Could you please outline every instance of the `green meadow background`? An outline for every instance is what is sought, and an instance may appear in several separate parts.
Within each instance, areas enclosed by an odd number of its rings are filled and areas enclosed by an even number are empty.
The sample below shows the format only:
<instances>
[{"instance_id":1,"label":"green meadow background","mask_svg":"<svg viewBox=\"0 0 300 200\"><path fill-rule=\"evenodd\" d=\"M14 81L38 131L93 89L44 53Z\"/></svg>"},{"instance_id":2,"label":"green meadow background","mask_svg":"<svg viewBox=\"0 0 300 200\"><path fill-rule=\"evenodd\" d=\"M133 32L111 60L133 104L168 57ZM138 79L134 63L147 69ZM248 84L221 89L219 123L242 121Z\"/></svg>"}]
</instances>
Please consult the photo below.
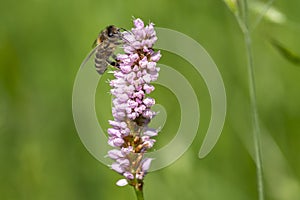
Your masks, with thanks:
<instances>
[{"instance_id":1,"label":"green meadow background","mask_svg":"<svg viewBox=\"0 0 300 200\"><path fill-rule=\"evenodd\" d=\"M81 142L75 128L72 115L72 90L76 74L82 61L91 49L91 45L101 29L110 24L128 29L132 28L132 16L141 18L146 22L153 21L157 26L173 29L192 37L204 47L216 63L223 78L227 96L227 115L223 131L219 141L211 153L203 159L199 159L197 155L208 127L210 116L210 103L208 91L200 75L195 72L192 66L183 59L165 51L160 62L175 68L190 81L198 97L201 114L199 131L192 145L179 160L167 167L147 175L145 182L145 200L163 199L168 200L186 199L191 200L250 200L257 199L255 164L252 155L253 151L246 60L243 37L235 19L222 0L187 0L183 1L165 0L140 1L102 0L73 1L69 0L52 1L48 0L1 1L0 12L0 200L7 200L96 200L135 199L134 193L131 187L118 187L114 184L121 176L96 160L87 150ZM253 45L258 108L262 130L263 162L266 199L275 200L296 200L300 198L300 67L290 62L271 45L270 38L275 39L300 56L300 1L288 1L278 0L272 5L282 13L286 20L281 23L277 23L263 19L253 32ZM164 105L169 116L158 140L156 149L162 147L175 136L180 120L179 105L173 93L166 88L159 86L153 94L159 103ZM109 88L104 81L100 81L96 96L96 106L99 123L107 128L107 120L111 118ZM251 10L251 21L255 21L258 14ZM106 79L112 77L106 74Z\"/></svg>"}]
</instances>

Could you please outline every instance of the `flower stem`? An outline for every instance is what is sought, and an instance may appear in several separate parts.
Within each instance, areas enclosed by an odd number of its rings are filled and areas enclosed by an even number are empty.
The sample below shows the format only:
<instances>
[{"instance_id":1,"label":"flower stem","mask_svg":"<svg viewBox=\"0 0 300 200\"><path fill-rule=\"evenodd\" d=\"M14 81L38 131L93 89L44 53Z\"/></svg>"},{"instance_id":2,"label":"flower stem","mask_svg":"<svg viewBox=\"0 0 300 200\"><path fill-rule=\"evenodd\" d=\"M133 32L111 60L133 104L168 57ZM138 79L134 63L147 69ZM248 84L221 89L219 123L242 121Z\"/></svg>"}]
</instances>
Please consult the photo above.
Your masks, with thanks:
<instances>
[{"instance_id":1,"label":"flower stem","mask_svg":"<svg viewBox=\"0 0 300 200\"><path fill-rule=\"evenodd\" d=\"M257 107L256 98L255 83L254 72L251 42L251 37L249 33L249 31L248 30L246 35L245 33L245 42L248 60L248 72L249 86L250 100L252 115L253 132L253 136L255 152L256 171L257 173L257 184L258 190L259 200L263 200L264 198L263 177L261 149L260 138L261 133L259 125Z\"/></svg>"},{"instance_id":2,"label":"flower stem","mask_svg":"<svg viewBox=\"0 0 300 200\"><path fill-rule=\"evenodd\" d=\"M248 23L248 18L247 20L248 13L247 0L243 0L242 13L243 11L243 19L236 15L238 21L241 27L244 37L245 44L246 48L247 60L248 73L249 89L250 100L253 130L253 135L255 154L256 171L257 177L258 199L260 200L264 200L264 193L263 176L262 161L261 150L260 137L261 133L259 125L257 106L256 97L256 92L255 87L256 87L254 75L254 69L252 49L251 32L250 34Z\"/></svg>"},{"instance_id":3,"label":"flower stem","mask_svg":"<svg viewBox=\"0 0 300 200\"><path fill-rule=\"evenodd\" d=\"M143 191L142 189L139 189L135 187L134 188L137 199L138 200L144 200Z\"/></svg>"}]
</instances>

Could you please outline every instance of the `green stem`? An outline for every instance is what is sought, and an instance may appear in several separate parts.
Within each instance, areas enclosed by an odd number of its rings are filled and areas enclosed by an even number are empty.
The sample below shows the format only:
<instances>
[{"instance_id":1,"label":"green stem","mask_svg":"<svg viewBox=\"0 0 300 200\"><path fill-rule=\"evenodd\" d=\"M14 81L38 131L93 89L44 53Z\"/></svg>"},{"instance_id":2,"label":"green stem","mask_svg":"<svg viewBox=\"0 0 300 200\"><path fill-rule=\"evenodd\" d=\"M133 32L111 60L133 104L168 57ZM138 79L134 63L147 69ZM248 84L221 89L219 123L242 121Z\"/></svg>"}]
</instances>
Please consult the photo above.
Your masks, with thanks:
<instances>
[{"instance_id":1,"label":"green stem","mask_svg":"<svg viewBox=\"0 0 300 200\"><path fill-rule=\"evenodd\" d=\"M136 188L135 186L134 188L137 199L138 200L144 200L143 192L142 188L141 190Z\"/></svg>"},{"instance_id":2,"label":"green stem","mask_svg":"<svg viewBox=\"0 0 300 200\"><path fill-rule=\"evenodd\" d=\"M260 137L261 133L259 125L257 106L256 97L256 91L255 89L256 87L254 75L254 66L253 61L252 46L251 35L249 31L248 20L248 13L247 0L243 0L243 8L242 13L243 11L244 20L243 18L244 23L241 23L242 19L238 16L237 15L237 19L240 25L242 25L241 28L244 35L245 45L246 46L247 62L248 72L249 90L251 108L253 131L253 135L255 154L256 171L257 177L258 199L260 200L264 200L264 193L263 176L262 161L261 150Z\"/></svg>"},{"instance_id":3,"label":"green stem","mask_svg":"<svg viewBox=\"0 0 300 200\"><path fill-rule=\"evenodd\" d=\"M255 153L256 168L257 174L257 183L259 198L259 200L263 200L264 198L263 176L262 164L261 151L260 137L261 133L259 125L257 107L256 98L255 83L254 72L251 42L251 38L248 30L246 35L245 33L245 42L248 60L248 72L249 86L250 100L252 115L253 130L253 134Z\"/></svg>"}]
</instances>

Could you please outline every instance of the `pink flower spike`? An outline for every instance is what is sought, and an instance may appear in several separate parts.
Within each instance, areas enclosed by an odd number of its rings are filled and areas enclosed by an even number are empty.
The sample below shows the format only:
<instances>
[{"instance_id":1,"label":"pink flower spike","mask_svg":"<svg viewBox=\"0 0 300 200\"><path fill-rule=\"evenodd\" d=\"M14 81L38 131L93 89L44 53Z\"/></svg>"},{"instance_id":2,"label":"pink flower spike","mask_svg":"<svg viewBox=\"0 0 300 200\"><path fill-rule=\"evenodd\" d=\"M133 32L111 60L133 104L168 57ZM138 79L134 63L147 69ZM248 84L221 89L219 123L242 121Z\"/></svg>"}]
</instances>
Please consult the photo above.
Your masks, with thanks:
<instances>
[{"instance_id":1,"label":"pink flower spike","mask_svg":"<svg viewBox=\"0 0 300 200\"><path fill-rule=\"evenodd\" d=\"M154 145L155 141L152 137L157 136L159 130L149 128L148 125L156 113L151 108L155 104L155 100L148 95L156 88L150 84L158 78L159 67L157 67L157 62L161 56L160 52L152 48L157 39L153 22L146 26L141 19L138 18L133 20L134 26L130 32L122 32L124 45L123 46L124 53L118 54L116 59L117 65L113 71L114 79L109 82L111 88L110 92L113 98L112 103L112 114L114 119L109 121L110 127L107 131L109 136L108 140L108 144L115 148L107 152L107 156L115 162L109 167L124 177L115 183L119 186L124 186L128 184L136 187L143 183L143 179L150 167L152 159L145 157L148 150Z\"/></svg>"}]
</instances>

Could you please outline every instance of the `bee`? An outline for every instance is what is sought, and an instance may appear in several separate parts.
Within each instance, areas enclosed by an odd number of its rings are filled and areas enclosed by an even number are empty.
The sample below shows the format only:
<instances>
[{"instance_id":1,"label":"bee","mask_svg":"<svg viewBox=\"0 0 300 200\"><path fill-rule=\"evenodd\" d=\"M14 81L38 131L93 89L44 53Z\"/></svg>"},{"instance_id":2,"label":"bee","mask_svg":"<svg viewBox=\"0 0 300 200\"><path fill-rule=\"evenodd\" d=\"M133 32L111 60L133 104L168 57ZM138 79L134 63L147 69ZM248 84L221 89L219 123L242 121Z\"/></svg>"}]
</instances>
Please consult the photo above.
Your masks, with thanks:
<instances>
[{"instance_id":1,"label":"bee","mask_svg":"<svg viewBox=\"0 0 300 200\"><path fill-rule=\"evenodd\" d=\"M123 36L121 30L125 30L126 29L115 27L117 26L111 25L110 25L100 32L97 38L94 42L92 46L94 48L90 54L88 56L84 62L88 62L87 61L95 52L95 57L94 59L96 70L98 73L102 75L106 70L108 66L109 65L113 66L117 66L117 62L113 61L110 60L111 57L116 60L116 55L115 57L114 53L118 46L122 44L123 42Z\"/></svg>"}]
</instances>

